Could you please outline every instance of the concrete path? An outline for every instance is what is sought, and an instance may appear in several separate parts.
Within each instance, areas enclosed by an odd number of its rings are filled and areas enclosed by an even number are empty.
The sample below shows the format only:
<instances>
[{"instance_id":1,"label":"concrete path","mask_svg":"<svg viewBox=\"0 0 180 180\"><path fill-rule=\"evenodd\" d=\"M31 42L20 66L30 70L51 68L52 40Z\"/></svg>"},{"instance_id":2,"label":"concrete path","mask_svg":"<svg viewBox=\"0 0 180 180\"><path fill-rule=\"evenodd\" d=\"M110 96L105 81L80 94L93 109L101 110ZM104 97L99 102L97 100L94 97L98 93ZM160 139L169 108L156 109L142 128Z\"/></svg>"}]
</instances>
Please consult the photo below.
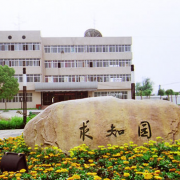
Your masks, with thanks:
<instances>
[{"instance_id":1,"label":"concrete path","mask_svg":"<svg viewBox=\"0 0 180 180\"><path fill-rule=\"evenodd\" d=\"M10 137L14 137L18 136L22 134L24 129L18 129L14 130L0 130L0 139L6 138L5 139Z\"/></svg>"}]
</instances>

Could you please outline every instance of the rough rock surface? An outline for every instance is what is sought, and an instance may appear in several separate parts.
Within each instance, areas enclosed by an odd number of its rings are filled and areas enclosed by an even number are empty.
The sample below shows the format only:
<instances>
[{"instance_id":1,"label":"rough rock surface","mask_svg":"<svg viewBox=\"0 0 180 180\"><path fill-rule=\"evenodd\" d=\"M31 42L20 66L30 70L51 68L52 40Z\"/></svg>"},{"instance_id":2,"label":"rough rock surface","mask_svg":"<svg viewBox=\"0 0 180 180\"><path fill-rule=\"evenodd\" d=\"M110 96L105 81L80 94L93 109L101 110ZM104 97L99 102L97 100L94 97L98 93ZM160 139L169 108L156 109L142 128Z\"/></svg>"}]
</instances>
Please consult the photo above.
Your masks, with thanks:
<instances>
[{"instance_id":1,"label":"rough rock surface","mask_svg":"<svg viewBox=\"0 0 180 180\"><path fill-rule=\"evenodd\" d=\"M122 100L112 97L95 97L91 98L87 98L78 100L73 100L56 103L48 107L33 119L26 125L23 133L25 141L28 146L34 147L35 143L44 147L50 145L57 146L65 152L76 146L84 143L92 148L97 148L98 145L105 145L109 144L118 145L122 145L131 141L139 145L141 145L149 140L155 140L159 136L163 137L165 141L180 139L180 110L178 106L170 102L161 100Z\"/></svg>"}]
</instances>

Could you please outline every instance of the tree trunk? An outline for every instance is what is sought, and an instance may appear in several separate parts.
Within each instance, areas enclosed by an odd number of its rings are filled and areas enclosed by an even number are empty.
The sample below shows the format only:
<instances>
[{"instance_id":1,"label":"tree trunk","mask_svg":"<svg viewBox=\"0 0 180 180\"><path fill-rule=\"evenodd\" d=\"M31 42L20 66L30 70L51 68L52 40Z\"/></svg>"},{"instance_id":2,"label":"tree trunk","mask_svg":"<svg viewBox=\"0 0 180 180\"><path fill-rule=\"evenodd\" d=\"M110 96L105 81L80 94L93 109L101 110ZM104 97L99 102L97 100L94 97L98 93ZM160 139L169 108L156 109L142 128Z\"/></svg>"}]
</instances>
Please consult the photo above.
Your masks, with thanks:
<instances>
[{"instance_id":1,"label":"tree trunk","mask_svg":"<svg viewBox=\"0 0 180 180\"><path fill-rule=\"evenodd\" d=\"M172 94L171 97L171 102L173 102L172 98Z\"/></svg>"},{"instance_id":2,"label":"tree trunk","mask_svg":"<svg viewBox=\"0 0 180 180\"><path fill-rule=\"evenodd\" d=\"M7 110L7 103L5 98L5 110Z\"/></svg>"},{"instance_id":3,"label":"tree trunk","mask_svg":"<svg viewBox=\"0 0 180 180\"><path fill-rule=\"evenodd\" d=\"M177 105L177 95L175 95L176 103Z\"/></svg>"}]
</instances>

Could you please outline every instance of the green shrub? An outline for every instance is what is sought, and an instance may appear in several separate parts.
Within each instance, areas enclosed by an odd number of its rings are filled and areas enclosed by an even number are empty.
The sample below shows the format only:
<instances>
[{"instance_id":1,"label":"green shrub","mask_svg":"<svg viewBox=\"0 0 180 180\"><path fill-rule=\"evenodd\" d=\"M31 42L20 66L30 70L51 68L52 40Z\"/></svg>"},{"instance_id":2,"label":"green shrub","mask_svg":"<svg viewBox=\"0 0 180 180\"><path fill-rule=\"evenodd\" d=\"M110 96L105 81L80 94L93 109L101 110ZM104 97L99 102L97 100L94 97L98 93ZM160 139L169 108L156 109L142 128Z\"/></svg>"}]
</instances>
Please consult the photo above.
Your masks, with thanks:
<instances>
[{"instance_id":1,"label":"green shrub","mask_svg":"<svg viewBox=\"0 0 180 180\"><path fill-rule=\"evenodd\" d=\"M33 114L30 110L29 115L27 118L27 122L28 122L33 118L36 116L37 116L37 114Z\"/></svg>"},{"instance_id":2,"label":"green shrub","mask_svg":"<svg viewBox=\"0 0 180 180\"><path fill-rule=\"evenodd\" d=\"M17 116L13 117L12 118L10 122L10 129L19 129L23 127L23 118L21 117L15 117Z\"/></svg>"},{"instance_id":3,"label":"green shrub","mask_svg":"<svg viewBox=\"0 0 180 180\"><path fill-rule=\"evenodd\" d=\"M0 120L0 130L13 129L22 129L23 127L23 117L19 117L15 116L16 117L12 117L10 121L6 120ZM25 123L27 123L33 118L37 115L35 114L29 114L31 115L27 117L27 122Z\"/></svg>"},{"instance_id":4,"label":"green shrub","mask_svg":"<svg viewBox=\"0 0 180 180\"><path fill-rule=\"evenodd\" d=\"M0 130L9 129L9 121L5 120L0 120Z\"/></svg>"},{"instance_id":5,"label":"green shrub","mask_svg":"<svg viewBox=\"0 0 180 180\"><path fill-rule=\"evenodd\" d=\"M23 118L21 117L15 117L17 116L13 117L12 118L10 121L5 120L1 120L0 123L0 130L11 129L19 129L23 127Z\"/></svg>"}]
</instances>

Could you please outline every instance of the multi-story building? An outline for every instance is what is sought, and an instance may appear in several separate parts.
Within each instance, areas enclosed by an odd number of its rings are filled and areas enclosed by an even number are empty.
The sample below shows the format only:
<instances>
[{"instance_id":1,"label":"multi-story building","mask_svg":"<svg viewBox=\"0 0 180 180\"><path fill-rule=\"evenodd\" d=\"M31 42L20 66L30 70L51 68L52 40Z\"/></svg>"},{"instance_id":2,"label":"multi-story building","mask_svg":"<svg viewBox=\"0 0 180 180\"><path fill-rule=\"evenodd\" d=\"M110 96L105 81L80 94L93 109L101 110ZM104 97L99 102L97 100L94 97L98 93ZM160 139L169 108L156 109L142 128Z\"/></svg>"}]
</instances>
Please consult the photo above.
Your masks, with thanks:
<instances>
[{"instance_id":1,"label":"multi-story building","mask_svg":"<svg viewBox=\"0 0 180 180\"><path fill-rule=\"evenodd\" d=\"M15 76L18 80L19 84L19 92L12 100L8 100L7 107L10 108L22 108L23 84L23 68L26 68L27 94L27 108L34 108L38 105L49 105L53 103L68 100L90 97L103 96L107 96L109 95L124 99L132 99L132 85L133 81L132 75L132 54L131 49L132 41L132 37L103 37L97 30L86 30L84 37L41 37L40 31L0 31L0 65L7 65L15 69ZM0 99L0 108L4 108L3 99Z\"/></svg>"}]
</instances>

